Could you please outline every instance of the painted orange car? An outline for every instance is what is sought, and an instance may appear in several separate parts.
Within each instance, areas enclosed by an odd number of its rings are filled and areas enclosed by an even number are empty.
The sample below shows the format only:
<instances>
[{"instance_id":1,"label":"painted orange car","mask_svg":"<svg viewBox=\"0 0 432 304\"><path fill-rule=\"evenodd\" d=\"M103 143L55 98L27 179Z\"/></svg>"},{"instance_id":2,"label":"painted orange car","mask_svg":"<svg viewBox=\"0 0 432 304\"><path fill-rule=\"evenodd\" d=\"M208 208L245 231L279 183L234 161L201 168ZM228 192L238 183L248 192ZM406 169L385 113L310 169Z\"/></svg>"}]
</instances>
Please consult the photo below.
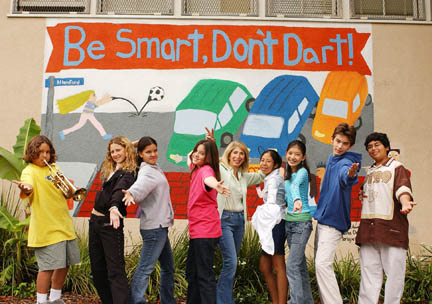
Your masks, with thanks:
<instances>
[{"instance_id":1,"label":"painted orange car","mask_svg":"<svg viewBox=\"0 0 432 304\"><path fill-rule=\"evenodd\" d=\"M370 96L368 93L368 87L366 77L357 72L339 71L333 71L328 74L321 92L320 99L318 103L312 127L312 136L319 141L327 144L331 144L331 137L336 126L344 121L350 125L354 125L358 119L361 126L361 120L360 116L367 99L369 104Z\"/></svg>"}]
</instances>

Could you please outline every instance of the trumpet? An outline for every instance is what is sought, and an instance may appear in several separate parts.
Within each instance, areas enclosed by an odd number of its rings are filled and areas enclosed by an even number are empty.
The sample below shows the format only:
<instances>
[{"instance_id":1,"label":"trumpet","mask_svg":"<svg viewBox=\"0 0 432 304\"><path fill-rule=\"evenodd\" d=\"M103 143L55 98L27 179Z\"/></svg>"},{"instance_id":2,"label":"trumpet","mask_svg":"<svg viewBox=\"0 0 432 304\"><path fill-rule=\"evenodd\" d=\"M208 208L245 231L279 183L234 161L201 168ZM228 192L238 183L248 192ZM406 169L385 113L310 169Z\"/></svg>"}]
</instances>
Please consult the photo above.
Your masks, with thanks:
<instances>
[{"instance_id":1,"label":"trumpet","mask_svg":"<svg viewBox=\"0 0 432 304\"><path fill-rule=\"evenodd\" d=\"M68 180L60 170L55 170L50 166L46 160L43 160L45 164L46 164L50 171L50 175L51 181L57 188L61 190L65 198L68 199L72 198L75 201L80 201L84 199L87 194L87 190L84 188L78 188L73 185L71 181Z\"/></svg>"}]
</instances>

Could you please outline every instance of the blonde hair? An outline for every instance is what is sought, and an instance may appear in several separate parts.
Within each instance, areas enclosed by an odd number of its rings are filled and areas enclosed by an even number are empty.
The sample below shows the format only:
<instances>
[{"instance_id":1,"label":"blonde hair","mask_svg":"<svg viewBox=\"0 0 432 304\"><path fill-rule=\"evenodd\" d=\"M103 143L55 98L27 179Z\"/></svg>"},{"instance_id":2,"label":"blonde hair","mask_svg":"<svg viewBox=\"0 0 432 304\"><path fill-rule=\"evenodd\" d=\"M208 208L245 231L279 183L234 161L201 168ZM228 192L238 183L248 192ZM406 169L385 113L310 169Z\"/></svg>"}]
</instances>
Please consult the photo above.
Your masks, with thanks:
<instances>
[{"instance_id":1,"label":"blonde hair","mask_svg":"<svg viewBox=\"0 0 432 304\"><path fill-rule=\"evenodd\" d=\"M87 101L88 101L91 95L95 93L96 92L92 90L88 90L62 99L58 99L57 102L59 109L60 113L62 114L66 114L73 111L81 106Z\"/></svg>"},{"instance_id":2,"label":"blonde hair","mask_svg":"<svg viewBox=\"0 0 432 304\"><path fill-rule=\"evenodd\" d=\"M116 168L116 164L112 158L110 152L110 148L112 144L116 144L122 146L125 150L125 159L120 165L120 169L135 174L136 166L136 155L135 150L132 143L126 137L122 136L118 136L111 139L107 146L107 153L105 158L102 164L101 171L101 179L105 181Z\"/></svg>"},{"instance_id":3,"label":"blonde hair","mask_svg":"<svg viewBox=\"0 0 432 304\"><path fill-rule=\"evenodd\" d=\"M233 141L228 145L223 154L221 160L224 164L230 167L229 162L229 157L232 152L235 148L240 148L244 153L245 154L245 158L239 169L240 169L241 172L247 172L249 168L249 151L245 144L241 142L237 141Z\"/></svg>"}]
</instances>

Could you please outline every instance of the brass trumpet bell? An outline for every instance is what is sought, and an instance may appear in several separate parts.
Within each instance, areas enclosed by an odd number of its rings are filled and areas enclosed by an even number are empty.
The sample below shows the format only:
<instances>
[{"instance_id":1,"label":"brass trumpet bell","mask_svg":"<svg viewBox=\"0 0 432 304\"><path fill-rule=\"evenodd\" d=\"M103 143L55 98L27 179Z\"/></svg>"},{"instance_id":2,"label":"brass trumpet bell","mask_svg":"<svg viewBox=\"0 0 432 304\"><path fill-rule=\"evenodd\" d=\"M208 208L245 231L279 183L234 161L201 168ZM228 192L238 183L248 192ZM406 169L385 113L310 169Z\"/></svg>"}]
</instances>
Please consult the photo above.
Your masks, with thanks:
<instances>
[{"instance_id":1,"label":"brass trumpet bell","mask_svg":"<svg viewBox=\"0 0 432 304\"><path fill-rule=\"evenodd\" d=\"M75 201L80 201L85 198L87 194L87 190L84 188L78 188L74 186L70 180L68 180L60 170L55 170L50 166L46 160L43 160L45 164L46 164L50 171L50 175L51 181L57 188L61 190L65 198L68 199L72 198Z\"/></svg>"}]
</instances>

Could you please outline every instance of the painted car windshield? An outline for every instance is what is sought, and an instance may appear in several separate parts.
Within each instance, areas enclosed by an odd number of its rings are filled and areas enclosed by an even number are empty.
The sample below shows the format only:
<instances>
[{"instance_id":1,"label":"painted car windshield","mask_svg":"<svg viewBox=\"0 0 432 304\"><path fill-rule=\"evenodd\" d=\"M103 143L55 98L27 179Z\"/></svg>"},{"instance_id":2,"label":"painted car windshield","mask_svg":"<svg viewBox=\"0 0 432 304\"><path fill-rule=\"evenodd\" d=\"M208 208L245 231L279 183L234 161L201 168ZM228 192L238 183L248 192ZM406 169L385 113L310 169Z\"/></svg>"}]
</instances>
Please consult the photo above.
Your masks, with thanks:
<instances>
[{"instance_id":1,"label":"painted car windshield","mask_svg":"<svg viewBox=\"0 0 432 304\"><path fill-rule=\"evenodd\" d=\"M330 116L333 116L342 118L347 119L348 109L348 103L345 101L328 98L325 98L322 110L322 114Z\"/></svg>"},{"instance_id":2,"label":"painted car windshield","mask_svg":"<svg viewBox=\"0 0 432 304\"><path fill-rule=\"evenodd\" d=\"M237 87L231 95L229 99L234 110L236 112L242 104L247 96L246 92L242 89L239 87Z\"/></svg>"},{"instance_id":3,"label":"painted car windshield","mask_svg":"<svg viewBox=\"0 0 432 304\"><path fill-rule=\"evenodd\" d=\"M290 134L292 133L299 122L301 116L305 111L309 102L308 101L305 97L299 105L297 109L291 116L288 121L288 134Z\"/></svg>"},{"instance_id":4,"label":"painted car windshield","mask_svg":"<svg viewBox=\"0 0 432 304\"><path fill-rule=\"evenodd\" d=\"M353 109L352 111L353 113L356 112L360 105L360 97L358 93L354 99L353 104Z\"/></svg>"},{"instance_id":5,"label":"painted car windshield","mask_svg":"<svg viewBox=\"0 0 432 304\"><path fill-rule=\"evenodd\" d=\"M184 110L180 110L176 112L176 117L174 127L174 132L181 134L200 135L205 133L205 127L212 127L215 125L217 117L215 113L203 110L191 109Z\"/></svg>"},{"instance_id":6,"label":"painted car windshield","mask_svg":"<svg viewBox=\"0 0 432 304\"><path fill-rule=\"evenodd\" d=\"M224 126L230 121L233 116L233 114L230 108L228 103L227 102L219 114L219 120L222 126Z\"/></svg>"},{"instance_id":7,"label":"painted car windshield","mask_svg":"<svg viewBox=\"0 0 432 304\"><path fill-rule=\"evenodd\" d=\"M279 138L283 127L284 121L282 117L266 115L253 114L249 114L246 120L243 131L243 135L255 136L267 138Z\"/></svg>"}]
</instances>

